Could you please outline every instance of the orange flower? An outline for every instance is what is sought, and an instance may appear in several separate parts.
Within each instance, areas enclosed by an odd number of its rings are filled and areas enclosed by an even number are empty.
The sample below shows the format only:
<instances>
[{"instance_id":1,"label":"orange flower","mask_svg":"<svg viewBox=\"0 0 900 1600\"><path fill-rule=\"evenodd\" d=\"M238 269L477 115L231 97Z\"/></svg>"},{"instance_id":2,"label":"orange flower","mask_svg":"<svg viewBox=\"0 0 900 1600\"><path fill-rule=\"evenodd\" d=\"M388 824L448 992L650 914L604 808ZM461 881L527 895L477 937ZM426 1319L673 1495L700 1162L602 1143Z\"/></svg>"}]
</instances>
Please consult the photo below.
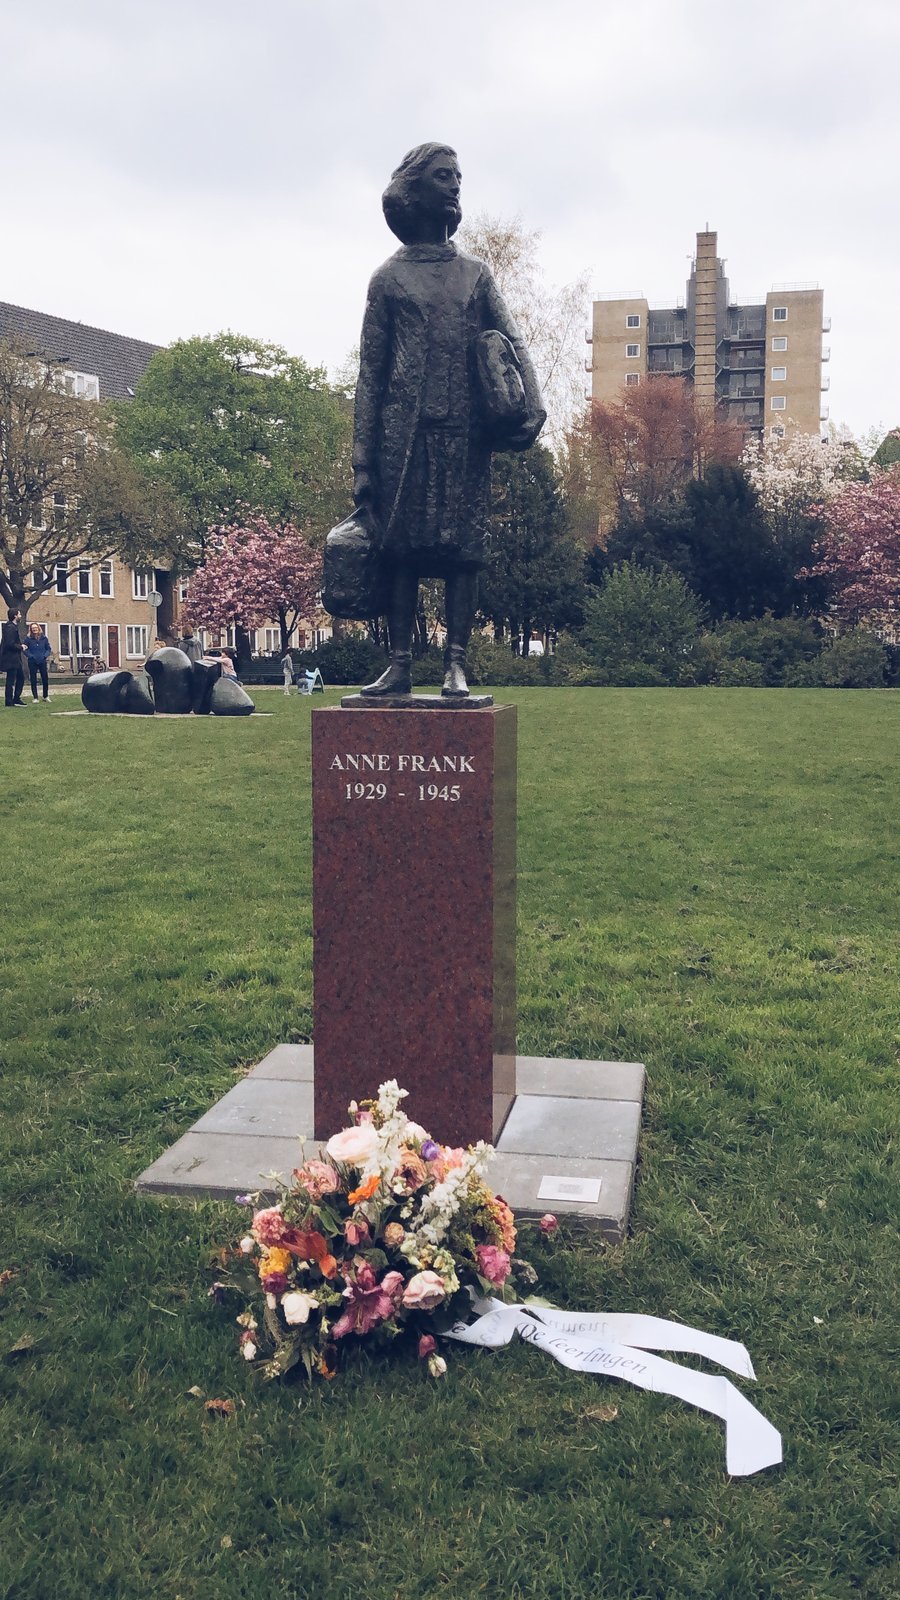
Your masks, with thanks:
<instances>
[{"instance_id":1,"label":"orange flower","mask_svg":"<svg viewBox=\"0 0 900 1600\"><path fill-rule=\"evenodd\" d=\"M332 1255L327 1254L320 1258L318 1264L321 1272L326 1279L331 1279L337 1274L337 1261Z\"/></svg>"},{"instance_id":2,"label":"orange flower","mask_svg":"<svg viewBox=\"0 0 900 1600\"><path fill-rule=\"evenodd\" d=\"M349 1205L355 1205L372 1197L378 1187L381 1180L379 1174L372 1174L356 1189L347 1196Z\"/></svg>"}]
</instances>

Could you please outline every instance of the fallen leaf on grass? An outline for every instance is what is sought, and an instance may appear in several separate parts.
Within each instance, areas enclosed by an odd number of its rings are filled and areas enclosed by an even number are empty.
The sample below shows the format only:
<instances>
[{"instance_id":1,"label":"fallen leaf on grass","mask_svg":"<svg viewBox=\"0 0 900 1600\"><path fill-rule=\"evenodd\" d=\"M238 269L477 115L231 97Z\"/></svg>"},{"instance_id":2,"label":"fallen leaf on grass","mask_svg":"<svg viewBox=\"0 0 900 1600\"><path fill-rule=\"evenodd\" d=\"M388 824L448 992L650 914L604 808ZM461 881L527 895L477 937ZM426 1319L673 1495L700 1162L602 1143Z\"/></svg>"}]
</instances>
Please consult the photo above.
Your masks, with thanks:
<instances>
[{"instance_id":1,"label":"fallen leaf on grass","mask_svg":"<svg viewBox=\"0 0 900 1600\"><path fill-rule=\"evenodd\" d=\"M195 1385L188 1389L186 1393L191 1396L199 1399L203 1399L203 1391L199 1386Z\"/></svg>"},{"instance_id":2,"label":"fallen leaf on grass","mask_svg":"<svg viewBox=\"0 0 900 1600\"><path fill-rule=\"evenodd\" d=\"M8 1360L13 1360L23 1355L31 1353L35 1345L35 1341L32 1335L28 1333L24 1333L19 1338L6 1352L5 1357Z\"/></svg>"},{"instance_id":3,"label":"fallen leaf on grass","mask_svg":"<svg viewBox=\"0 0 900 1600\"><path fill-rule=\"evenodd\" d=\"M228 1549L232 1548L233 1542L231 1536L225 1534L220 1541L220 1547L223 1549Z\"/></svg>"},{"instance_id":4,"label":"fallen leaf on grass","mask_svg":"<svg viewBox=\"0 0 900 1600\"><path fill-rule=\"evenodd\" d=\"M210 1399L205 1402L205 1408L208 1412L225 1417L233 1415L235 1411L235 1405L233 1401L228 1399Z\"/></svg>"},{"instance_id":5,"label":"fallen leaf on grass","mask_svg":"<svg viewBox=\"0 0 900 1600\"><path fill-rule=\"evenodd\" d=\"M598 1407L584 1409L582 1415L586 1419L603 1422L613 1421L618 1415L618 1406L611 1404L605 1404Z\"/></svg>"},{"instance_id":6,"label":"fallen leaf on grass","mask_svg":"<svg viewBox=\"0 0 900 1600\"><path fill-rule=\"evenodd\" d=\"M19 1275L17 1271L13 1269L5 1269L0 1272L0 1289L4 1288Z\"/></svg>"}]
</instances>

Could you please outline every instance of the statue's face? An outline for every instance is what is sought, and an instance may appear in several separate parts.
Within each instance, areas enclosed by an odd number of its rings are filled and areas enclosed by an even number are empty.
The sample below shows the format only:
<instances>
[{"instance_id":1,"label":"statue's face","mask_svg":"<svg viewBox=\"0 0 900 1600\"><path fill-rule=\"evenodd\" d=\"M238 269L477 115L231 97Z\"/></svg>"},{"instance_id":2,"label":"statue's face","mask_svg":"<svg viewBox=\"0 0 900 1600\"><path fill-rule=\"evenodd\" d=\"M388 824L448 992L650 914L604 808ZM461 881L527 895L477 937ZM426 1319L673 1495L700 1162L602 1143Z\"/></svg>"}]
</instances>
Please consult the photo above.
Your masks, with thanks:
<instances>
[{"instance_id":1,"label":"statue's face","mask_svg":"<svg viewBox=\"0 0 900 1600\"><path fill-rule=\"evenodd\" d=\"M460 215L460 198L461 172L454 158L442 153L435 156L418 178L416 193L423 211L447 223L458 222Z\"/></svg>"}]
</instances>

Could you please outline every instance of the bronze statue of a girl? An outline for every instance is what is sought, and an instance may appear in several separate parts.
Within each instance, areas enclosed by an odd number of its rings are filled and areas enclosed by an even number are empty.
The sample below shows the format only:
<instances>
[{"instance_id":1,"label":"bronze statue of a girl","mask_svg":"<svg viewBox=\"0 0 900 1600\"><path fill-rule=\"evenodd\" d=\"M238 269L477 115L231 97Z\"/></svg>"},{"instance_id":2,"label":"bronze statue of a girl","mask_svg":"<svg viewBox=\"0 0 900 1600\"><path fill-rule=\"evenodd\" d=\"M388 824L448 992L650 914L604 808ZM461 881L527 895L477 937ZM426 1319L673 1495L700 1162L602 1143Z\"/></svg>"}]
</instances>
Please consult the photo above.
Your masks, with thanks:
<instances>
[{"instance_id":1,"label":"bronze statue of a girl","mask_svg":"<svg viewBox=\"0 0 900 1600\"><path fill-rule=\"evenodd\" d=\"M460 169L453 149L433 142L411 150L394 173L382 200L385 218L403 246L374 273L369 286L362 333L353 443L353 498L377 538L388 623L390 659L386 672L361 692L370 698L411 693L411 641L420 579L437 576L445 581L446 638L444 697L466 697L465 654L475 616L478 569L484 564L489 523L490 457L494 449L528 449L546 420L535 373L518 331L486 264L457 250L450 238L460 225Z\"/></svg>"}]
</instances>

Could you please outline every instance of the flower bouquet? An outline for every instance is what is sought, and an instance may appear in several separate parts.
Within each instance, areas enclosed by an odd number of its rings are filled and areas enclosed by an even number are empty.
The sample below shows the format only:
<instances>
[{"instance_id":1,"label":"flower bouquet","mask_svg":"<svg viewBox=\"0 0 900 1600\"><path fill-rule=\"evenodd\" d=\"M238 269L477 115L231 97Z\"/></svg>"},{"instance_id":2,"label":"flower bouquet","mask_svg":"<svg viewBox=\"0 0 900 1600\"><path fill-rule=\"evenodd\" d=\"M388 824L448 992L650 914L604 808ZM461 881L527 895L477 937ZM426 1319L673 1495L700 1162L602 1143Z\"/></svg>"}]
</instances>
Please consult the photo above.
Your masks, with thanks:
<instances>
[{"instance_id":1,"label":"flower bouquet","mask_svg":"<svg viewBox=\"0 0 900 1600\"><path fill-rule=\"evenodd\" d=\"M229 1275L209 1292L220 1298L228 1288L243 1291L247 1304L239 1317L242 1355L273 1379L302 1363L309 1375L334 1376L339 1345L349 1336L384 1343L405 1332L418 1339L418 1352L432 1376L442 1376L447 1365L438 1353L435 1335L466 1318L473 1302L486 1294L510 1302L537 1280L529 1264L513 1258L517 1232L511 1208L488 1188L482 1176L493 1147L482 1142L463 1150L439 1144L401 1110L407 1094L393 1079L381 1085L377 1100L350 1105L351 1125L329 1139L321 1156L296 1169L277 1203L255 1211L250 1229L231 1256ZM258 1197L243 1196L243 1203L253 1205Z\"/></svg>"}]
</instances>

